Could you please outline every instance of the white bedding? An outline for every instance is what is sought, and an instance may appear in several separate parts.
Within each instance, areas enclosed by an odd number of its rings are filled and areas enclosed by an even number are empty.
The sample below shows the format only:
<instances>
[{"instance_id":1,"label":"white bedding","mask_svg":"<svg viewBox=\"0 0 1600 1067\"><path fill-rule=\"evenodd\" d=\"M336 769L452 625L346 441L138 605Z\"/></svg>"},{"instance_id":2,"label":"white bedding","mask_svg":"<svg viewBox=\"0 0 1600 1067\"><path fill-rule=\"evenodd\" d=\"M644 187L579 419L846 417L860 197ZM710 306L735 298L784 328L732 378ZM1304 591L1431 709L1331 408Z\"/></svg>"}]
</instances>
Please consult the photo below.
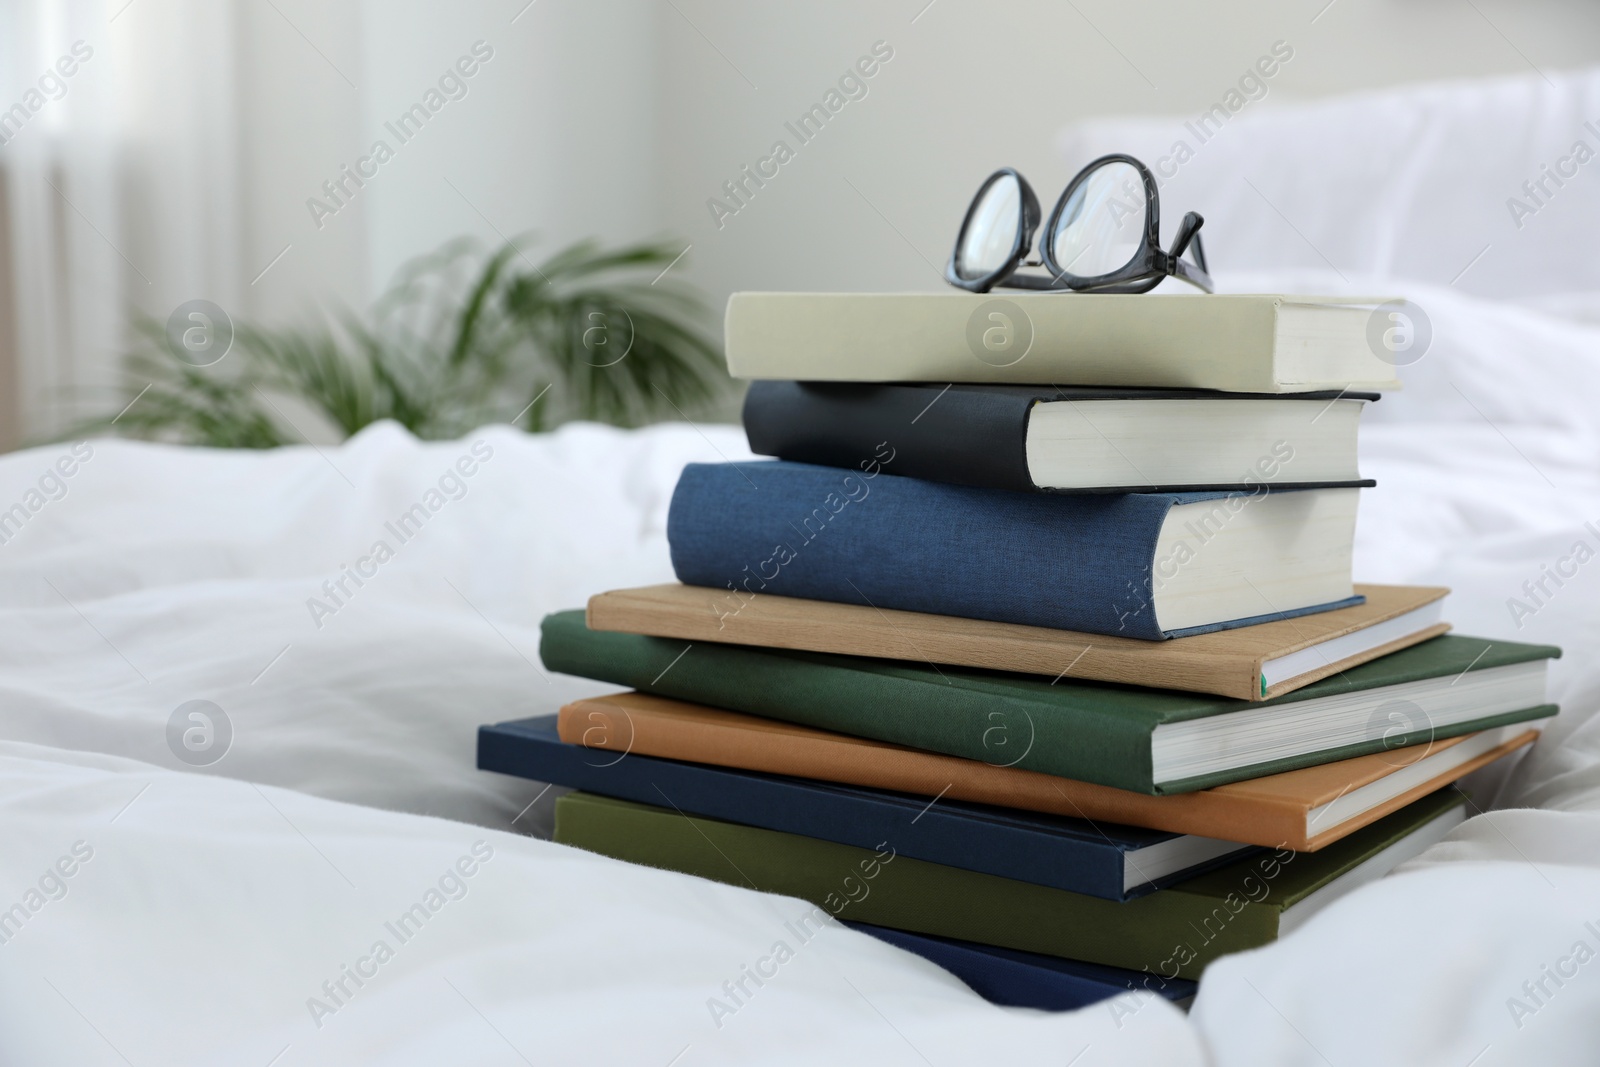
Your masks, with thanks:
<instances>
[{"instance_id":1,"label":"white bedding","mask_svg":"<svg viewBox=\"0 0 1600 1067\"><path fill-rule=\"evenodd\" d=\"M1518 632L1503 603L1600 515L1600 493L1562 425L1505 427L1439 420L1373 425L1362 463L1380 482L1361 514L1361 576L1454 585L1450 614L1465 630L1566 645L1552 688L1566 710L1506 786L1502 802L1540 807L1476 818L1404 873L1356 893L1276 947L1221 962L1207 976L1189 1020L1163 1003L1104 1005L1058 1018L992 1008L919 960L844 930L830 930L719 1029L705 1002L773 943L802 904L594 858L506 831L538 789L471 769L478 723L546 711L591 686L537 668L537 619L602 587L669 578L662 523L671 483L683 461L746 456L735 428L666 426L633 433L579 425L542 438L491 428L462 443L419 444L393 426L378 426L338 449L221 454L106 441L0 551L0 908L16 903L80 839L95 852L0 950L0 1063L263 1063L356 1063L673 1062L803 1062L845 1056L890 1062L1144 1063L1469 1063L1576 1062L1594 1050L1600 966L1584 967L1540 1006L1522 991L1600 926L1600 729L1595 724L1596 568L1584 569ZM318 630L305 603L477 440L493 448L461 500L448 503ZM316 1019L306 1001L384 936L383 927L481 838L495 856L344 1008ZM230 715L236 734L226 757L196 773L167 750L166 719L189 699L211 699ZM0 459L0 500L18 500L64 449L41 448ZM1517 454L1518 448L1564 485L1552 492ZM1513 1019L1507 997L1537 1009Z\"/></svg>"},{"instance_id":2,"label":"white bedding","mask_svg":"<svg viewBox=\"0 0 1600 1067\"><path fill-rule=\"evenodd\" d=\"M1530 279L1517 307L1458 293L1452 246L1426 284L1287 273L1267 255L1237 261L1277 270L1270 278L1223 277L1229 288L1406 292L1429 312L1434 348L1402 373L1409 387L1370 410L1362 468L1381 483L1362 500L1357 577L1452 585L1449 615L1463 632L1563 645L1550 692L1564 710L1514 770L1478 776L1477 803L1508 808L1475 818L1399 873L1351 894L1277 945L1213 965L1188 1018L1163 1002L1126 998L1062 1016L994 1009L925 962L840 928L817 937L719 1028L706 1002L772 946L804 904L576 853L524 835L545 827L552 793L472 769L477 724L544 712L601 686L543 674L537 656L537 620L604 588L669 579L663 524L671 486L684 461L748 457L736 428L669 425L631 433L580 424L540 438L492 427L458 443L420 444L392 425L373 427L339 448L227 454L96 440L88 458L60 445L0 458L0 1065L178 1064L865 1063L1451 1065L1593 1063L1600 1039L1600 563L1588 557L1557 587L1547 568L1572 568L1576 541L1600 554L1600 329L1535 307ZM234 732L225 756L205 768L186 766L169 747L168 719L196 699L220 706ZM465 857L473 875L446 882L425 926L403 944L384 928ZM359 587L323 592L382 539L394 553ZM348 965L372 970L342 1004L321 989ZM416 505L439 504L405 542L385 526ZM1251 148L1243 116L1205 163ZM1592 99L1592 76L1560 82L1579 108ZM1278 153L1287 123L1257 131ZM3 524L14 503L28 513L19 530ZM1588 210L1576 185L1560 211ZM371 960L376 940L389 940L393 959ZM1543 89L1509 91L1544 108ZM1340 156L1307 140L1301 153ZM1468 92L1462 112L1487 106Z\"/></svg>"},{"instance_id":3,"label":"white bedding","mask_svg":"<svg viewBox=\"0 0 1600 1067\"><path fill-rule=\"evenodd\" d=\"M458 443L421 444L393 424L375 426L339 449L228 453L96 440L59 499L46 503L0 550L0 737L105 752L177 768L164 732L173 709L190 700L214 701L231 719L235 740L223 759L205 770L338 799L504 827L539 789L473 769L476 725L538 713L603 687L543 673L537 657L538 620L612 584L636 584L668 578L664 536L666 505L677 472L686 460L748 454L735 430L711 428L717 447L685 425L630 434L580 425L543 440L492 427ZM420 501L474 444L491 454L415 533L385 527ZM69 446L31 450L0 460L0 509L21 500ZM381 540L395 552L350 596L322 591ZM517 821L519 830L539 825L537 808Z\"/></svg>"},{"instance_id":4,"label":"white bedding","mask_svg":"<svg viewBox=\"0 0 1600 1067\"><path fill-rule=\"evenodd\" d=\"M1186 1066L1203 1062L1180 1012L1157 1003L1118 1023L1105 1008L1079 1017L1009 1012L990 1007L932 965L841 927L815 935L734 1015L715 1025L705 1001L771 949L810 905L623 864L540 841L442 820L377 811L221 779L166 772L131 761L0 743L3 897L9 904L79 840L93 850L60 899L46 903L0 951L0 1061L10 1065L351 1064L599 1064L810 1063L846 1057L868 1063L919 1062L913 1047L937 1062L1062 1063L1089 1045L1078 1065L1144 1061ZM449 885L435 912L402 942L388 927L465 856L474 874ZM342 977L344 965L370 974L340 1006L321 986ZM393 954L379 963L378 940Z\"/></svg>"}]
</instances>

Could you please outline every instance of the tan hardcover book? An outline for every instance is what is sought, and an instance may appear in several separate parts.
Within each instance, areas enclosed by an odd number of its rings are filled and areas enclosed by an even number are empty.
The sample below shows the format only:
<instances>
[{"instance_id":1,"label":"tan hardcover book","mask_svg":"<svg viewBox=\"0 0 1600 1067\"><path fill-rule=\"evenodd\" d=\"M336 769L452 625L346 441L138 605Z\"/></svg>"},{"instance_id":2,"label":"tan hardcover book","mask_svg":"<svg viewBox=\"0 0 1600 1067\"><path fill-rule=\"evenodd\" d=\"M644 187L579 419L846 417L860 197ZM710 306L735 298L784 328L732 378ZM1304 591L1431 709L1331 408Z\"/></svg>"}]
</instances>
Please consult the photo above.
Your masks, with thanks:
<instances>
[{"instance_id":1,"label":"tan hardcover book","mask_svg":"<svg viewBox=\"0 0 1600 1067\"><path fill-rule=\"evenodd\" d=\"M1366 390L1398 389L1393 356L1371 340L1374 317L1386 314L1384 298L1262 295L1207 295L1047 294L739 292L730 296L725 317L725 352L730 373L740 378L816 381L955 382L1194 388L1263 393L1300 392L1347 388Z\"/></svg>"},{"instance_id":2,"label":"tan hardcover book","mask_svg":"<svg viewBox=\"0 0 1600 1067\"><path fill-rule=\"evenodd\" d=\"M600 593L587 603L588 628L681 639L924 662L1214 694L1251 701L1275 698L1326 677L1446 632L1451 626L1439 620L1447 588L1356 584L1366 603L1348 608L1164 641L1112 637L1022 625L769 595L753 595L732 611L727 590L670 584Z\"/></svg>"},{"instance_id":3,"label":"tan hardcover book","mask_svg":"<svg viewBox=\"0 0 1600 1067\"><path fill-rule=\"evenodd\" d=\"M1518 724L1179 795L1150 796L1009 767L937 754L642 694L630 692L578 701L560 709L558 730L564 742L617 752L706 764L884 789L939 799L954 799L1300 851L1315 851L1533 741L1538 732Z\"/></svg>"}]
</instances>

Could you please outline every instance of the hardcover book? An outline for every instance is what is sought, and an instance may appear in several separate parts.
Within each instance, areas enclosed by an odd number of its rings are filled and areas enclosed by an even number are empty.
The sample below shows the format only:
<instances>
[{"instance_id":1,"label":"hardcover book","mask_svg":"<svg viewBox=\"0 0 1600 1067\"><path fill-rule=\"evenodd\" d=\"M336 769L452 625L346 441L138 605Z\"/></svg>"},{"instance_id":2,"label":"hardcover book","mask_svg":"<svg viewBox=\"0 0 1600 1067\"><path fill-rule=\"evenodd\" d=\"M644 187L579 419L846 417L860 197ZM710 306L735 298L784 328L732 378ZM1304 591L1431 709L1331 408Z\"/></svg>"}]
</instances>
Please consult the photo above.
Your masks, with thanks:
<instances>
[{"instance_id":1,"label":"hardcover book","mask_svg":"<svg viewBox=\"0 0 1600 1067\"><path fill-rule=\"evenodd\" d=\"M1317 853L1272 852L1253 855L1178 885L1127 902L1116 902L923 861L900 854L894 837L866 849L712 819L686 817L672 810L576 792L556 801L555 841L608 856L810 901L835 917L907 931L1155 973L1158 977L1195 979L1217 957L1270 943L1343 894L1376 879L1435 843L1464 819L1464 798L1452 788L1426 798Z\"/></svg>"},{"instance_id":2,"label":"hardcover book","mask_svg":"<svg viewBox=\"0 0 1600 1067\"><path fill-rule=\"evenodd\" d=\"M904 662L672 640L588 630L579 611L547 616L542 626L541 657L550 670L601 680L654 694L928 750L1151 794L1178 793L1553 715L1557 709L1545 702L1546 660L1560 654L1554 647L1444 635L1261 703L1214 696Z\"/></svg>"},{"instance_id":3,"label":"hardcover book","mask_svg":"<svg viewBox=\"0 0 1600 1067\"><path fill-rule=\"evenodd\" d=\"M1199 988L1194 981L1178 978L1165 979L1153 974L977 944L973 942L920 935L869 924L846 921L843 925L923 957L956 976L992 1004L1048 1011L1074 1010L1133 990L1161 996L1181 1006L1187 1006Z\"/></svg>"},{"instance_id":4,"label":"hardcover book","mask_svg":"<svg viewBox=\"0 0 1600 1067\"><path fill-rule=\"evenodd\" d=\"M563 742L553 715L479 728L478 768L706 816L868 848L891 835L904 855L1113 900L1125 900L1206 870L1254 848L1234 842L980 805L947 798L931 804L928 798L869 788L662 759L623 750L612 753Z\"/></svg>"},{"instance_id":5,"label":"hardcover book","mask_svg":"<svg viewBox=\"0 0 1600 1067\"><path fill-rule=\"evenodd\" d=\"M1098 825L1123 824L1300 851L1317 850L1533 742L1539 734L1519 723L1171 796L1152 796L981 761L938 754L638 693L623 693L577 701L561 709L558 726L563 740L601 750L590 762L605 763L622 754L688 761L889 790L942 804L954 800L1074 817Z\"/></svg>"},{"instance_id":6,"label":"hardcover book","mask_svg":"<svg viewBox=\"0 0 1600 1067\"><path fill-rule=\"evenodd\" d=\"M859 471L775 461L742 464L689 464L680 477L668 511L668 542L677 579L724 593L726 613L762 593L1155 640L1301 615L1357 604L1350 573L1358 490L1347 488L1255 493L1151 493L1061 496L965 487Z\"/></svg>"},{"instance_id":7,"label":"hardcover book","mask_svg":"<svg viewBox=\"0 0 1600 1067\"><path fill-rule=\"evenodd\" d=\"M945 664L1039 675L1054 679L1084 679L1208 693L1255 701L1274 697L1450 630L1440 619L1446 588L1355 585L1364 603L1325 612L1157 642L791 597L753 596L729 611L724 594L704 587L670 584L602 593L590 598L585 619L591 629L702 641Z\"/></svg>"},{"instance_id":8,"label":"hardcover book","mask_svg":"<svg viewBox=\"0 0 1600 1067\"><path fill-rule=\"evenodd\" d=\"M881 384L757 381L748 388L742 418L752 452L788 460L851 469L889 445L882 467L889 474L1013 491L1112 492L1203 490L1253 491L1265 483L1284 488L1371 486L1357 471L1357 428L1364 402L1378 399L1373 393L1317 393L1276 396L1172 390L946 384Z\"/></svg>"},{"instance_id":9,"label":"hardcover book","mask_svg":"<svg viewBox=\"0 0 1600 1067\"><path fill-rule=\"evenodd\" d=\"M725 350L730 373L738 378L849 382L970 382L1183 388L1262 393L1302 392L1348 388L1380 391L1399 388L1394 367L1368 339L1369 327L1382 298L1240 295L1023 294L914 293L892 294L743 292L730 296L725 317Z\"/></svg>"}]
</instances>

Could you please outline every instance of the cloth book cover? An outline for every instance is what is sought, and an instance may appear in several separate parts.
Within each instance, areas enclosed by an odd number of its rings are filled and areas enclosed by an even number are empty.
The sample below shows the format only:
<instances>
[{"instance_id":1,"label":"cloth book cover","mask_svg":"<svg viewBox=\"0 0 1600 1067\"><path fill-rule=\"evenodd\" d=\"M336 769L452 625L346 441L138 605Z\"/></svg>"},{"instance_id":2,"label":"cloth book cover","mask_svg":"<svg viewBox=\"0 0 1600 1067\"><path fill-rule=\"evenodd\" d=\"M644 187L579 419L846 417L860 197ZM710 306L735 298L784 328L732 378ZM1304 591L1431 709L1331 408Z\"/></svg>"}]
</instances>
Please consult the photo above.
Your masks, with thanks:
<instances>
[{"instance_id":1,"label":"cloth book cover","mask_svg":"<svg viewBox=\"0 0 1600 1067\"><path fill-rule=\"evenodd\" d=\"M1172 796L1151 796L972 759L964 759L638 693L622 693L577 701L560 709L559 728L562 740L610 751L591 762L607 762L626 751L629 759L648 756L871 787L928 799L959 800L1088 820L1095 825L1123 824L1300 851L1315 851L1533 742L1539 734L1520 725L1443 739ZM1394 785L1398 775L1411 784Z\"/></svg>"},{"instance_id":2,"label":"cloth book cover","mask_svg":"<svg viewBox=\"0 0 1600 1067\"><path fill-rule=\"evenodd\" d=\"M588 602L586 618L589 628L680 639L934 663L1074 679L1122 683L1256 700L1279 696L1349 668L1447 632L1451 627L1426 610L1449 593L1442 587L1355 585L1364 603L1321 613L1157 642L792 597L756 596L728 612L723 591L677 583L600 593ZM1302 670L1268 683L1266 665L1313 649ZM1339 652L1339 646L1353 639L1364 646L1349 655ZM1363 637L1383 631L1383 638L1368 642Z\"/></svg>"},{"instance_id":3,"label":"cloth book cover","mask_svg":"<svg viewBox=\"0 0 1600 1067\"><path fill-rule=\"evenodd\" d=\"M1254 703L1207 695L934 666L929 664L680 641L587 629L581 610L549 615L542 624L541 658L548 669L690 702L1148 794L1184 792L1553 715L1557 709L1539 699L1517 709L1443 726L1421 717L1397 725L1385 720L1357 741L1168 782L1155 780L1154 734L1160 726L1267 708L1290 710L1299 702L1559 656L1556 648L1444 635L1266 702Z\"/></svg>"},{"instance_id":4,"label":"cloth book cover","mask_svg":"<svg viewBox=\"0 0 1600 1067\"><path fill-rule=\"evenodd\" d=\"M724 592L724 612L732 613L753 593L771 594L1155 640L1303 615L1360 603L1345 574L1338 600L1313 604L1275 604L1255 596L1252 614L1164 632L1156 616L1155 552L1171 507L1239 496L1225 493L1146 493L1062 496L983 489L779 461L686 465L670 502L667 531L673 569L679 581ZM1184 571L1164 558L1162 569L1180 577Z\"/></svg>"},{"instance_id":5,"label":"cloth book cover","mask_svg":"<svg viewBox=\"0 0 1600 1067\"><path fill-rule=\"evenodd\" d=\"M1378 391L1400 388L1393 363L1382 359L1366 336L1374 308L1392 298L1213 294L1196 295L1048 294L737 292L730 297L725 314L725 349L729 373L738 378L822 381L971 382L1210 389L1235 392L1288 393L1348 388Z\"/></svg>"},{"instance_id":6,"label":"cloth book cover","mask_svg":"<svg viewBox=\"0 0 1600 1067\"><path fill-rule=\"evenodd\" d=\"M688 818L670 809L577 792L556 801L555 841L620 859L810 901L837 918L1141 971L1148 969L1161 977L1197 978L1216 957L1272 943L1301 903L1314 911L1339 893L1386 872L1459 824L1464 798L1452 788L1425 798L1319 853L1262 852L1171 887L1127 902L1116 902L923 861L901 854L893 836L865 849L707 818Z\"/></svg>"},{"instance_id":7,"label":"cloth book cover","mask_svg":"<svg viewBox=\"0 0 1600 1067\"><path fill-rule=\"evenodd\" d=\"M849 921L843 925L915 954L953 974L991 1004L1048 1011L1075 1010L1130 991L1151 992L1181 1005L1189 1002L1198 990L1197 982L1179 978L1165 979L1153 974L919 934Z\"/></svg>"},{"instance_id":8,"label":"cloth book cover","mask_svg":"<svg viewBox=\"0 0 1600 1067\"><path fill-rule=\"evenodd\" d=\"M1113 900L1127 899L1211 868L1252 848L1229 841L1181 840L1184 835L946 800L931 804L927 798L867 788L654 758L634 753L612 753L563 742L553 715L480 727L478 746L478 768L701 815L864 847L893 836L904 855ZM1196 862L1170 873L1161 868L1161 846L1189 844Z\"/></svg>"},{"instance_id":9,"label":"cloth book cover","mask_svg":"<svg viewBox=\"0 0 1600 1067\"><path fill-rule=\"evenodd\" d=\"M1030 418L1038 404L1065 401L1201 401L1226 404L1239 415L1215 426L1216 433L1254 437L1245 431L1251 411L1294 403L1305 410L1303 433L1316 434L1331 403L1346 399L1356 404L1377 399L1377 393L1294 393L1293 398L1180 390L944 384L870 384L763 380L751 383L745 397L742 420L752 452L785 460L856 470L864 457L877 457L881 445L889 444L890 458L882 461L886 473L971 486L1018 491L1136 492L1158 490L1254 490L1264 477L1250 462L1276 443L1296 454L1295 432L1283 441L1262 440L1257 453L1224 472L1225 480L1151 485L1143 464L1118 463L1133 478L1069 490L1044 483L1030 463L1028 444ZM1357 477L1307 480L1293 477L1295 463L1274 471L1271 483L1280 488L1375 486L1375 481ZM1205 449L1207 441L1168 442L1168 446ZM1349 466L1355 467L1355 435L1348 434ZM1159 439L1161 426L1153 424L1141 432Z\"/></svg>"}]
</instances>

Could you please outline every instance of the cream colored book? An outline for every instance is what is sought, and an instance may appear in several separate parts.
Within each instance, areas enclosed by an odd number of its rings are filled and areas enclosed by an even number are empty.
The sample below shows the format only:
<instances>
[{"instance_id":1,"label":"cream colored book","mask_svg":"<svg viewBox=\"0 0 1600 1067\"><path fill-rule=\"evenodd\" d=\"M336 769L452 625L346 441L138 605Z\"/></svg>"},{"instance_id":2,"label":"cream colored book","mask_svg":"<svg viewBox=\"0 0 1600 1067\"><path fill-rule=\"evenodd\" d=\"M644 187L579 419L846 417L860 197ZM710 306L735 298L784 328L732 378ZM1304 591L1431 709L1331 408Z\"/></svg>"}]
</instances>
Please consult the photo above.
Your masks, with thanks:
<instances>
[{"instance_id":1,"label":"cream colored book","mask_svg":"<svg viewBox=\"0 0 1600 1067\"><path fill-rule=\"evenodd\" d=\"M755 593L730 612L726 590L670 584L600 593L589 601L586 620L590 629L679 639L903 660L1206 693L1253 701L1278 697L1339 672L1444 633L1451 627L1440 619L1446 588L1356 584L1367 602L1353 607L1163 641L1151 641Z\"/></svg>"},{"instance_id":2,"label":"cream colored book","mask_svg":"<svg viewBox=\"0 0 1600 1067\"><path fill-rule=\"evenodd\" d=\"M1188 388L1257 393L1285 393L1343 389L1398 390L1393 354L1386 348L1385 298L1263 295L1033 294L910 293L884 294L743 292L730 296L724 321L728 370L738 378L816 381L959 382Z\"/></svg>"}]
</instances>

